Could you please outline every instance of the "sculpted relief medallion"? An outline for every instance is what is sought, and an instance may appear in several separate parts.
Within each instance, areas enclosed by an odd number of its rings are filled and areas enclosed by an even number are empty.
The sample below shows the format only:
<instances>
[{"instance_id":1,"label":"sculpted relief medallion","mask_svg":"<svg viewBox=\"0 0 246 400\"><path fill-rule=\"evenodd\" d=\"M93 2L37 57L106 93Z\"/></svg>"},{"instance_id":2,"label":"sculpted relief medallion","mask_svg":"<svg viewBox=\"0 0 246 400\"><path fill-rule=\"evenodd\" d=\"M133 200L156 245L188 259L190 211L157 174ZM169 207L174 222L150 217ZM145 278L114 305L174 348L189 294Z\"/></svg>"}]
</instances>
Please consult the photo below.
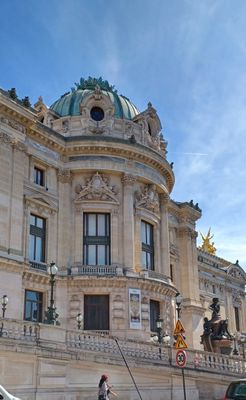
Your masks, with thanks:
<instances>
[{"instance_id":1,"label":"sculpted relief medallion","mask_svg":"<svg viewBox=\"0 0 246 400\"><path fill-rule=\"evenodd\" d=\"M145 208L153 212L158 213L159 211L159 197L156 188L156 186L152 184L148 185L146 185L140 189L142 190L135 193L135 206L138 208Z\"/></svg>"},{"instance_id":2,"label":"sculpted relief medallion","mask_svg":"<svg viewBox=\"0 0 246 400\"><path fill-rule=\"evenodd\" d=\"M92 177L87 179L85 185L83 186L79 184L75 186L75 191L77 194L76 198L76 202L82 201L84 200L109 201L117 203L119 202L117 197L118 193L118 188L115 186L110 186L109 182L109 178L96 172Z\"/></svg>"}]
</instances>

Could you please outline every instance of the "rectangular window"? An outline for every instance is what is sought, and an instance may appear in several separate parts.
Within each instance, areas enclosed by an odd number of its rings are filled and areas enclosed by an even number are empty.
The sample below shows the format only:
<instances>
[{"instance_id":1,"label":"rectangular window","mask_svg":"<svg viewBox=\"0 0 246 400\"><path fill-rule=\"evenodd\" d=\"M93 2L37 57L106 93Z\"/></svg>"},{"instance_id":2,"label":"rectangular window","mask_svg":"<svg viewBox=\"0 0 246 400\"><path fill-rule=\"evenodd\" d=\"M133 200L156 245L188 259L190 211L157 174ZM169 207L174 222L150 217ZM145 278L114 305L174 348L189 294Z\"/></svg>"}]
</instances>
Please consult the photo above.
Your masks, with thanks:
<instances>
[{"instance_id":1,"label":"rectangular window","mask_svg":"<svg viewBox=\"0 0 246 400\"><path fill-rule=\"evenodd\" d=\"M154 300L150 300L150 328L151 332L155 332L157 331L156 322L160 315L160 304L159 302Z\"/></svg>"},{"instance_id":2,"label":"rectangular window","mask_svg":"<svg viewBox=\"0 0 246 400\"><path fill-rule=\"evenodd\" d=\"M44 186L44 170L41 169L37 167L34 167L34 183L38 184L36 185Z\"/></svg>"},{"instance_id":3,"label":"rectangular window","mask_svg":"<svg viewBox=\"0 0 246 400\"><path fill-rule=\"evenodd\" d=\"M238 307L234 307L235 319L236 330L239 332L240 330L240 322L239 313L239 309Z\"/></svg>"},{"instance_id":4,"label":"rectangular window","mask_svg":"<svg viewBox=\"0 0 246 400\"><path fill-rule=\"evenodd\" d=\"M87 265L110 265L110 214L92 213L84 213L84 229L83 240L84 246L83 259L83 263Z\"/></svg>"},{"instance_id":5,"label":"rectangular window","mask_svg":"<svg viewBox=\"0 0 246 400\"><path fill-rule=\"evenodd\" d=\"M41 322L42 320L43 299L43 294L39 292L27 290L25 292L25 299L24 316L24 320L37 322Z\"/></svg>"},{"instance_id":6,"label":"rectangular window","mask_svg":"<svg viewBox=\"0 0 246 400\"><path fill-rule=\"evenodd\" d=\"M84 295L84 330L109 330L109 295Z\"/></svg>"},{"instance_id":7,"label":"rectangular window","mask_svg":"<svg viewBox=\"0 0 246 400\"><path fill-rule=\"evenodd\" d=\"M46 223L45 219L42 218L35 215L31 214L30 219L30 225L29 246L29 259L33 261L41 262L45 262L45 245L46 227Z\"/></svg>"},{"instance_id":8,"label":"rectangular window","mask_svg":"<svg viewBox=\"0 0 246 400\"><path fill-rule=\"evenodd\" d=\"M170 264L170 278L173 283L174 281L173 266L173 264Z\"/></svg>"},{"instance_id":9,"label":"rectangular window","mask_svg":"<svg viewBox=\"0 0 246 400\"><path fill-rule=\"evenodd\" d=\"M142 251L142 264L143 268L147 269L154 270L154 254L153 233L153 226L145 221L141 221L141 231Z\"/></svg>"}]
</instances>

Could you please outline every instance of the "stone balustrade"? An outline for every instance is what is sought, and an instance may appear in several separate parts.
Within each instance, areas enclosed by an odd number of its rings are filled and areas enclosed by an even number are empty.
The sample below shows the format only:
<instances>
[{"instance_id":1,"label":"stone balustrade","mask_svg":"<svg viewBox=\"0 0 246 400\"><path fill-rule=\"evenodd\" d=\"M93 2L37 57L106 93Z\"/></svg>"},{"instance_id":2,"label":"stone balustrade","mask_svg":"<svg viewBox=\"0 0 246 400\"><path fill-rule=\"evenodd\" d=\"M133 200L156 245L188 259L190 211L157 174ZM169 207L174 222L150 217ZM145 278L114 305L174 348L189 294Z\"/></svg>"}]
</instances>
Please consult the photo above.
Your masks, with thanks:
<instances>
[{"instance_id":1,"label":"stone balustrade","mask_svg":"<svg viewBox=\"0 0 246 400\"><path fill-rule=\"evenodd\" d=\"M39 337L40 330L40 326L37 324L31 322L25 321L21 321L10 319L4 319L0 318L0 339L6 339L19 340L27 342L35 342Z\"/></svg>"},{"instance_id":2,"label":"stone balustrade","mask_svg":"<svg viewBox=\"0 0 246 400\"><path fill-rule=\"evenodd\" d=\"M0 318L0 346L7 342L12 341L12 343L18 342L18 344L32 342L32 346L41 346L50 350L54 349L70 353L72 358L75 352L77 358L84 357L85 352L97 354L97 353L108 354L112 357L120 358L121 357L117 342L118 342L123 353L127 360L132 362L151 363L157 363L171 367L176 367L175 357L176 355L176 350L170 347L151 342L139 342L119 339L117 341L112 337L108 335L108 332L95 332L67 330L55 326L15 320ZM246 370L246 359L236 356L230 356L219 354L193 350L187 350L187 360L186 369L193 370L223 372L223 374L233 376L245 376Z\"/></svg>"}]
</instances>

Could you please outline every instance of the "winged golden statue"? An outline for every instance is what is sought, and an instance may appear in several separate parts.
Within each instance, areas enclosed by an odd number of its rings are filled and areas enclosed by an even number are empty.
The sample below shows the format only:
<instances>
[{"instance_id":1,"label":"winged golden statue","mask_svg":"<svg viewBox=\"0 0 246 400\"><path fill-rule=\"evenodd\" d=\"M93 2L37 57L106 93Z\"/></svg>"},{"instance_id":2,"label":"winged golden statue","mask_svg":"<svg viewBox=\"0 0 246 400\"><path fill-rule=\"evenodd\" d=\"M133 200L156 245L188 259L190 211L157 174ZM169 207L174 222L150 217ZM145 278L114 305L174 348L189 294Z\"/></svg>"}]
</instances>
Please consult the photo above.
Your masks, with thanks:
<instances>
[{"instance_id":1,"label":"winged golden statue","mask_svg":"<svg viewBox=\"0 0 246 400\"><path fill-rule=\"evenodd\" d=\"M214 235L212 234L211 233L211 229L210 227L206 236L204 236L200 231L200 234L202 238L203 241L202 246L199 247L199 249L200 249L211 254L215 255L216 253L216 249L214 245L214 242L210 242Z\"/></svg>"}]
</instances>

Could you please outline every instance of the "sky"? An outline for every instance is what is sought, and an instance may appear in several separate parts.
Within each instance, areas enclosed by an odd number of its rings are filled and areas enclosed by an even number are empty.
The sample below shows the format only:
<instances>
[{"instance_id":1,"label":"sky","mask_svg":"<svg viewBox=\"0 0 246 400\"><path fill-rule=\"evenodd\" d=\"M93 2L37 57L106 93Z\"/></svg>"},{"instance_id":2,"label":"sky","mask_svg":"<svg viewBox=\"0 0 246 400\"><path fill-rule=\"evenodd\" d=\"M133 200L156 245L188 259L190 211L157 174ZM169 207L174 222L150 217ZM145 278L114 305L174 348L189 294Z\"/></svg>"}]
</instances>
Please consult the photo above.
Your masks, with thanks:
<instances>
[{"instance_id":1,"label":"sky","mask_svg":"<svg viewBox=\"0 0 246 400\"><path fill-rule=\"evenodd\" d=\"M239 259L239 264L246 270L246 143L245 139L246 121L246 0L241 0L41 0L1 0L0 5L1 22L0 27L0 87L7 90L15 86L19 98L29 97L33 105L40 95L48 106L73 87L80 77L102 77L115 86L119 94L124 94L143 112L150 100L160 117L163 136L168 142L167 160L174 163L175 185L171 197L178 202L194 200L202 210L202 216L197 225L197 231L206 234L210 227L218 256L233 262ZM199 233L198 246L202 242Z\"/></svg>"}]
</instances>

